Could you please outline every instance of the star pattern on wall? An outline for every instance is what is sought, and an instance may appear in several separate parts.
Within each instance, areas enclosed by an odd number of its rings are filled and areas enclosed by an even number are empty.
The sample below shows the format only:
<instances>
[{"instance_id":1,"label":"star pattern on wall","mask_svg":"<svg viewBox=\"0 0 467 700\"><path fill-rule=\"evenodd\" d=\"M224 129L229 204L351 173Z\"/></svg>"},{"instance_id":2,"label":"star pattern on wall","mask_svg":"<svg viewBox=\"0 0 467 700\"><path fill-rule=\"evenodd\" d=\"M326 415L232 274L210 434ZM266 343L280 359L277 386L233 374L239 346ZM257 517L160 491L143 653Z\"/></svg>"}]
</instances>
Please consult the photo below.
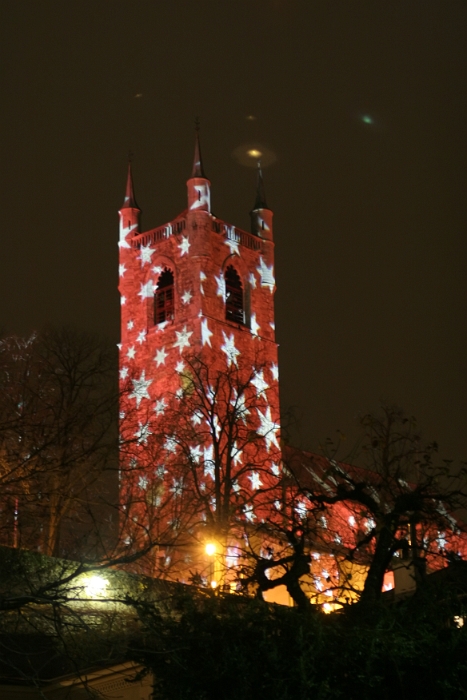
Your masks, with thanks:
<instances>
[{"instance_id":1,"label":"star pattern on wall","mask_svg":"<svg viewBox=\"0 0 467 700\"><path fill-rule=\"evenodd\" d=\"M215 276L214 277L217 287L217 296L221 297L224 302L225 302L226 296L226 290L225 279L222 273L222 271L219 277Z\"/></svg>"},{"instance_id":2,"label":"star pattern on wall","mask_svg":"<svg viewBox=\"0 0 467 700\"><path fill-rule=\"evenodd\" d=\"M126 242L120 260L121 289L126 293L128 311L122 311L124 327L133 333L125 333L123 353L134 362L120 368L120 377L133 387L128 397L135 400L138 420L130 432L138 446L140 481L132 480L133 487L146 491L153 479L152 472L144 472L149 440L160 439L167 468L157 477L164 480L162 503L168 495L181 496L186 486L172 469L173 454L183 452L198 472L198 485L208 508L217 471L213 444L207 445L206 435L212 432L212 439L223 442L223 420L215 414L209 424L203 413L192 408L187 417L188 425L201 444L182 444L178 430L174 427L168 437L163 429L164 413L181 410L187 393L184 389L183 372L187 372L185 352L202 353L202 357L212 368L213 373L206 390L206 397L214 400L212 386L216 386L215 371L225 372L227 368L252 375L255 354L263 350L260 334L270 338L269 323L273 313L268 290L273 293L275 282L269 258L257 251L240 248L241 231L232 226L224 226L224 236L219 237L212 260L205 259L206 273L196 268L190 254L196 231L181 236L178 225L157 243L137 248ZM278 425L274 422L278 375L273 345L265 352L264 363L239 397L233 389L228 399L241 430L247 435L258 435L254 455L242 438L235 440L225 454L230 455L233 473L231 482L237 508L242 510L245 520L252 522L265 518L256 494L278 482L280 466L270 460L276 458L273 448L278 448ZM226 285L222 261L227 255L223 243L228 247L230 255L241 255L246 266L242 273L249 327L237 328L225 322L225 311L216 297L226 303ZM175 318L152 325L152 306L157 279L165 267L157 262L167 260L175 276ZM150 399L153 412L150 422L145 423L143 399ZM197 275L202 303L194 307L194 301L199 302ZM221 474L223 468L222 457L218 467ZM178 347L179 355L170 351ZM257 468L261 463L266 471ZM200 318L200 329L195 325ZM174 398L183 400L180 404Z\"/></svg>"},{"instance_id":3,"label":"star pattern on wall","mask_svg":"<svg viewBox=\"0 0 467 700\"><path fill-rule=\"evenodd\" d=\"M190 338L194 331L188 331L186 324L182 330L183 331L175 331L177 339L173 346L174 348L178 346L180 354L182 353L184 348L190 346Z\"/></svg>"},{"instance_id":4,"label":"star pattern on wall","mask_svg":"<svg viewBox=\"0 0 467 700\"><path fill-rule=\"evenodd\" d=\"M129 394L129 398L135 398L137 407L138 409L143 398L151 399L148 390L153 381L152 379L146 379L144 369L141 374L140 379L132 379L133 387L133 392Z\"/></svg>"},{"instance_id":5,"label":"star pattern on wall","mask_svg":"<svg viewBox=\"0 0 467 700\"><path fill-rule=\"evenodd\" d=\"M257 371L251 381L251 384L256 388L256 392L258 397L265 394L265 391L270 387L264 379L263 373L263 369L259 370L261 371Z\"/></svg>"},{"instance_id":6,"label":"star pattern on wall","mask_svg":"<svg viewBox=\"0 0 467 700\"><path fill-rule=\"evenodd\" d=\"M141 297L141 301L143 301L147 298L149 298L153 297L154 293L154 284L152 280L149 280L145 283L141 283L140 287L140 293L139 291L137 295Z\"/></svg>"},{"instance_id":7,"label":"star pattern on wall","mask_svg":"<svg viewBox=\"0 0 467 700\"><path fill-rule=\"evenodd\" d=\"M201 322L201 328L202 344L203 346L207 344L211 347L212 347L211 342L211 338L213 334L213 332L209 330L208 324L208 320L204 318Z\"/></svg>"},{"instance_id":8,"label":"star pattern on wall","mask_svg":"<svg viewBox=\"0 0 467 700\"><path fill-rule=\"evenodd\" d=\"M204 291L203 282L207 280L206 274L202 271L200 271L200 292L203 296L204 295Z\"/></svg>"},{"instance_id":9,"label":"star pattern on wall","mask_svg":"<svg viewBox=\"0 0 467 700\"><path fill-rule=\"evenodd\" d=\"M165 364L165 361L169 354L165 351L165 347L162 347L156 351L156 355L153 360L157 363L157 366L160 366L161 364Z\"/></svg>"},{"instance_id":10,"label":"star pattern on wall","mask_svg":"<svg viewBox=\"0 0 467 700\"><path fill-rule=\"evenodd\" d=\"M270 451L272 443L279 450L279 446L276 434L279 429L275 422L272 419L270 406L268 406L264 415L257 407L258 416L260 421L260 425L257 429L258 434L264 437L266 444L267 450Z\"/></svg>"},{"instance_id":11,"label":"star pattern on wall","mask_svg":"<svg viewBox=\"0 0 467 700\"><path fill-rule=\"evenodd\" d=\"M260 329L260 327L256 320L256 315L257 314L253 313L251 314L250 325L251 331L254 335L258 335L258 333Z\"/></svg>"},{"instance_id":12,"label":"star pattern on wall","mask_svg":"<svg viewBox=\"0 0 467 700\"><path fill-rule=\"evenodd\" d=\"M181 243L177 246L180 250L180 256L182 256L189 253L189 249L191 245L189 241L189 238L187 237L182 236Z\"/></svg>"},{"instance_id":13,"label":"star pattern on wall","mask_svg":"<svg viewBox=\"0 0 467 700\"><path fill-rule=\"evenodd\" d=\"M251 488L254 490L258 490L263 484L260 478L260 476L258 472L254 471L249 475L248 476L248 480L249 478L251 484Z\"/></svg>"},{"instance_id":14,"label":"star pattern on wall","mask_svg":"<svg viewBox=\"0 0 467 700\"><path fill-rule=\"evenodd\" d=\"M140 249L140 254L138 257L139 260L141 260L141 266L145 265L146 264L151 263L151 258L155 251L155 249L150 248L150 245L146 246L142 245Z\"/></svg>"},{"instance_id":15,"label":"star pattern on wall","mask_svg":"<svg viewBox=\"0 0 467 700\"><path fill-rule=\"evenodd\" d=\"M154 410L156 414L156 416L163 415L164 411L167 406L167 405L166 401L162 398L163 399L157 399L155 403Z\"/></svg>"},{"instance_id":16,"label":"star pattern on wall","mask_svg":"<svg viewBox=\"0 0 467 700\"><path fill-rule=\"evenodd\" d=\"M273 273L273 265L268 267L260 255L259 266L256 271L259 273L261 282L261 287L266 287L270 289L271 293L274 291L275 281Z\"/></svg>"},{"instance_id":17,"label":"star pattern on wall","mask_svg":"<svg viewBox=\"0 0 467 700\"><path fill-rule=\"evenodd\" d=\"M144 423L138 422L138 430L134 433L134 437L136 437L138 444L147 445L148 439L152 433L149 428L149 423Z\"/></svg>"},{"instance_id":18,"label":"star pattern on wall","mask_svg":"<svg viewBox=\"0 0 467 700\"><path fill-rule=\"evenodd\" d=\"M238 365L237 358L240 354L240 350L235 347L235 340L233 332L229 338L223 330L224 343L221 347L221 350L226 354L227 358L227 365L230 366L233 364Z\"/></svg>"}]
</instances>

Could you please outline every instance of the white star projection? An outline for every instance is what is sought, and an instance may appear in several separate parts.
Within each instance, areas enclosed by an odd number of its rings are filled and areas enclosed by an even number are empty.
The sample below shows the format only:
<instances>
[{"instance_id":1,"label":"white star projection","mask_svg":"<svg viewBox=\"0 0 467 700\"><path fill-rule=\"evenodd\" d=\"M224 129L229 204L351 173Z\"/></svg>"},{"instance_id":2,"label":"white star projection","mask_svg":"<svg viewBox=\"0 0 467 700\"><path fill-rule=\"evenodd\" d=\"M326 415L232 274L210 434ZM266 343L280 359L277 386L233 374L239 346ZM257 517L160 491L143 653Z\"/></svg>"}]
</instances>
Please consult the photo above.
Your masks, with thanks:
<instances>
[{"instance_id":1,"label":"white star projection","mask_svg":"<svg viewBox=\"0 0 467 700\"><path fill-rule=\"evenodd\" d=\"M224 339L224 345L221 346L221 350L226 354L227 358L227 364L229 367L233 364L237 365L237 356L240 355L240 351L235 347L235 339L233 333L230 336L230 338L227 337L226 332L222 331Z\"/></svg>"},{"instance_id":2,"label":"white star projection","mask_svg":"<svg viewBox=\"0 0 467 700\"><path fill-rule=\"evenodd\" d=\"M197 446L191 447L189 448L190 454L190 458L195 464L199 464L202 455L200 445L195 445Z\"/></svg>"},{"instance_id":3,"label":"white star projection","mask_svg":"<svg viewBox=\"0 0 467 700\"><path fill-rule=\"evenodd\" d=\"M164 448L167 452L174 453L176 452L177 448L177 443L174 437L174 436L170 437L167 437L164 444Z\"/></svg>"},{"instance_id":4,"label":"white star projection","mask_svg":"<svg viewBox=\"0 0 467 700\"><path fill-rule=\"evenodd\" d=\"M145 375L145 370L143 370L141 374L140 379L132 379L134 390L129 396L129 398L135 398L138 409L143 398L151 399L148 391L149 386L152 384L153 380L151 379L146 380Z\"/></svg>"},{"instance_id":5,"label":"white star projection","mask_svg":"<svg viewBox=\"0 0 467 700\"><path fill-rule=\"evenodd\" d=\"M135 347L134 346L130 346L127 352L127 357L130 359L135 359L136 353Z\"/></svg>"},{"instance_id":6,"label":"white star projection","mask_svg":"<svg viewBox=\"0 0 467 700\"><path fill-rule=\"evenodd\" d=\"M241 419L246 425L246 417L251 413L246 406L246 397L242 392L239 396L234 386L233 389L233 397L230 404L234 407L236 415L236 419Z\"/></svg>"},{"instance_id":7,"label":"white star projection","mask_svg":"<svg viewBox=\"0 0 467 700\"><path fill-rule=\"evenodd\" d=\"M119 276L122 278L127 270L124 264L120 264L119 267Z\"/></svg>"},{"instance_id":8,"label":"white star projection","mask_svg":"<svg viewBox=\"0 0 467 700\"><path fill-rule=\"evenodd\" d=\"M280 475L280 465L273 462L271 464L271 471L274 476L279 477Z\"/></svg>"},{"instance_id":9,"label":"white star projection","mask_svg":"<svg viewBox=\"0 0 467 700\"><path fill-rule=\"evenodd\" d=\"M249 504L244 506L244 514L246 519L250 522L254 522L255 519L256 521L256 516L254 513L253 505Z\"/></svg>"},{"instance_id":10,"label":"white star projection","mask_svg":"<svg viewBox=\"0 0 467 700\"><path fill-rule=\"evenodd\" d=\"M191 418L191 422L195 425L200 425L202 421L203 417L203 415L200 410L196 409L193 414Z\"/></svg>"},{"instance_id":11,"label":"white star projection","mask_svg":"<svg viewBox=\"0 0 467 700\"><path fill-rule=\"evenodd\" d=\"M269 452L272 444L278 449L279 449L276 433L278 432L279 428L271 418L271 408L268 406L264 415L258 408L257 411L261 426L257 429L257 433L265 438L266 446Z\"/></svg>"},{"instance_id":12,"label":"white star projection","mask_svg":"<svg viewBox=\"0 0 467 700\"><path fill-rule=\"evenodd\" d=\"M124 296L122 296L120 302L122 306L126 304L126 297Z\"/></svg>"},{"instance_id":13,"label":"white star projection","mask_svg":"<svg viewBox=\"0 0 467 700\"><path fill-rule=\"evenodd\" d=\"M165 346L156 351L156 355L153 360L157 363L157 366L160 366L161 364L165 364L165 360L167 357L169 353L168 354L165 350Z\"/></svg>"},{"instance_id":14,"label":"white star projection","mask_svg":"<svg viewBox=\"0 0 467 700\"><path fill-rule=\"evenodd\" d=\"M180 250L180 255L182 256L189 253L189 249L191 245L189 241L189 238L187 237L182 236L181 243L177 246Z\"/></svg>"},{"instance_id":15,"label":"white star projection","mask_svg":"<svg viewBox=\"0 0 467 700\"><path fill-rule=\"evenodd\" d=\"M242 450L237 447L237 445L236 441L235 441L232 446L231 453L232 460L235 466L237 466L242 463Z\"/></svg>"},{"instance_id":16,"label":"white star projection","mask_svg":"<svg viewBox=\"0 0 467 700\"><path fill-rule=\"evenodd\" d=\"M177 338L176 342L174 343L173 348L178 347L181 355L183 348L191 346L190 345L189 339L193 333L192 331L187 331L187 326L185 325L182 331L175 331Z\"/></svg>"},{"instance_id":17,"label":"white star projection","mask_svg":"<svg viewBox=\"0 0 467 700\"><path fill-rule=\"evenodd\" d=\"M134 231L139 225L136 223L128 227L122 226L122 223L120 223L119 238L119 248L130 248L130 245L126 239L128 235Z\"/></svg>"},{"instance_id":18,"label":"white star projection","mask_svg":"<svg viewBox=\"0 0 467 700\"><path fill-rule=\"evenodd\" d=\"M270 387L264 379L263 370L259 370L261 371L256 372L253 379L251 380L251 384L256 387L257 397L261 396L261 394L265 394L265 391Z\"/></svg>"},{"instance_id":19,"label":"white star projection","mask_svg":"<svg viewBox=\"0 0 467 700\"><path fill-rule=\"evenodd\" d=\"M145 330L141 330L143 331L140 331L137 338L137 342L141 344L146 340L147 331Z\"/></svg>"},{"instance_id":20,"label":"white star projection","mask_svg":"<svg viewBox=\"0 0 467 700\"><path fill-rule=\"evenodd\" d=\"M137 440L138 444L142 444L146 445L149 437L153 433L149 429L149 423L142 424L144 423L139 422L139 426L137 431L134 434Z\"/></svg>"},{"instance_id":21,"label":"white star projection","mask_svg":"<svg viewBox=\"0 0 467 700\"><path fill-rule=\"evenodd\" d=\"M214 452L213 444L212 444L204 448L204 476L210 476L214 481L215 475Z\"/></svg>"},{"instance_id":22,"label":"white star projection","mask_svg":"<svg viewBox=\"0 0 467 700\"><path fill-rule=\"evenodd\" d=\"M175 367L175 371L180 374L181 372L182 374L185 368L185 364L184 362L180 360L176 365Z\"/></svg>"},{"instance_id":23,"label":"white star projection","mask_svg":"<svg viewBox=\"0 0 467 700\"><path fill-rule=\"evenodd\" d=\"M232 255L236 255L240 256L239 247L239 243L236 239L235 241L235 236L236 236L234 227L230 227L233 229L233 233L231 234L234 238L234 240L228 238L223 242L229 247L230 251L231 256Z\"/></svg>"},{"instance_id":24,"label":"white star projection","mask_svg":"<svg viewBox=\"0 0 467 700\"><path fill-rule=\"evenodd\" d=\"M274 381L278 381L279 377L279 369L277 364L273 363L270 368L271 373Z\"/></svg>"},{"instance_id":25,"label":"white star projection","mask_svg":"<svg viewBox=\"0 0 467 700\"><path fill-rule=\"evenodd\" d=\"M149 265L151 262L151 258L155 251L155 249L151 249L150 245L146 246L142 245L140 250L140 254L137 258L141 260L141 266L148 263Z\"/></svg>"},{"instance_id":26,"label":"white star projection","mask_svg":"<svg viewBox=\"0 0 467 700\"><path fill-rule=\"evenodd\" d=\"M193 296L193 294L188 290L184 292L184 293L181 297L182 303L186 305L187 305L190 303Z\"/></svg>"},{"instance_id":27,"label":"white star projection","mask_svg":"<svg viewBox=\"0 0 467 700\"><path fill-rule=\"evenodd\" d=\"M141 286L140 293L139 291L137 295L141 297L141 301L143 301L147 298L151 298L154 294L154 284L152 280L149 280L144 284L139 285Z\"/></svg>"},{"instance_id":28,"label":"white star projection","mask_svg":"<svg viewBox=\"0 0 467 700\"><path fill-rule=\"evenodd\" d=\"M194 189L198 192L198 196L195 200L191 205L190 209L193 210L202 207L206 207L209 212L210 210L210 196L209 187L206 185L195 185Z\"/></svg>"},{"instance_id":29,"label":"white star projection","mask_svg":"<svg viewBox=\"0 0 467 700\"><path fill-rule=\"evenodd\" d=\"M251 331L253 335L257 336L260 329L260 327L256 320L256 314L252 312L250 323Z\"/></svg>"},{"instance_id":30,"label":"white star projection","mask_svg":"<svg viewBox=\"0 0 467 700\"><path fill-rule=\"evenodd\" d=\"M127 328L128 330L132 330L134 326L134 324L133 320L129 320L127 323Z\"/></svg>"},{"instance_id":31,"label":"white star projection","mask_svg":"<svg viewBox=\"0 0 467 700\"><path fill-rule=\"evenodd\" d=\"M156 276L160 275L163 269L162 266L154 266L152 269L152 270Z\"/></svg>"},{"instance_id":32,"label":"white star projection","mask_svg":"<svg viewBox=\"0 0 467 700\"><path fill-rule=\"evenodd\" d=\"M273 264L269 267L266 265L262 257L260 257L260 267L257 268L257 272L259 273L261 281L261 287L268 287L271 293L274 291L275 281L273 273Z\"/></svg>"},{"instance_id":33,"label":"white star projection","mask_svg":"<svg viewBox=\"0 0 467 700\"><path fill-rule=\"evenodd\" d=\"M251 487L253 490L257 490L263 485L261 481L260 476L258 472L253 471L248 477L251 483Z\"/></svg>"},{"instance_id":34,"label":"white star projection","mask_svg":"<svg viewBox=\"0 0 467 700\"><path fill-rule=\"evenodd\" d=\"M256 289L257 283L254 273L250 273L249 278L249 282L252 288L255 289Z\"/></svg>"},{"instance_id":35,"label":"white star projection","mask_svg":"<svg viewBox=\"0 0 467 700\"><path fill-rule=\"evenodd\" d=\"M172 493L173 492L174 496L181 496L183 492L183 480L174 478L173 480L173 484L171 488Z\"/></svg>"},{"instance_id":36,"label":"white star projection","mask_svg":"<svg viewBox=\"0 0 467 700\"><path fill-rule=\"evenodd\" d=\"M119 375L120 373L120 379L123 380L127 378L128 374L129 371L127 367L122 367L120 370Z\"/></svg>"},{"instance_id":37,"label":"white star projection","mask_svg":"<svg viewBox=\"0 0 467 700\"><path fill-rule=\"evenodd\" d=\"M225 279L222 273L222 271L219 277L215 276L215 280L217 285L217 296L221 297L225 303L226 297L226 292Z\"/></svg>"},{"instance_id":38,"label":"white star projection","mask_svg":"<svg viewBox=\"0 0 467 700\"><path fill-rule=\"evenodd\" d=\"M140 476L138 480L138 487L142 490L146 490L148 486L148 479L144 476Z\"/></svg>"},{"instance_id":39,"label":"white star projection","mask_svg":"<svg viewBox=\"0 0 467 700\"><path fill-rule=\"evenodd\" d=\"M164 413L164 409L168 406L167 405L166 401L162 398L163 399L156 400L154 408L156 415L161 415Z\"/></svg>"},{"instance_id":40,"label":"white star projection","mask_svg":"<svg viewBox=\"0 0 467 700\"><path fill-rule=\"evenodd\" d=\"M208 324L208 320L204 318L201 322L201 326L202 344L203 346L207 344L211 347L212 347L210 338L213 334L213 332L209 330Z\"/></svg>"},{"instance_id":41,"label":"white star projection","mask_svg":"<svg viewBox=\"0 0 467 700\"><path fill-rule=\"evenodd\" d=\"M200 271L200 291L203 296L204 294L203 282L207 280L206 274L202 271Z\"/></svg>"}]
</instances>

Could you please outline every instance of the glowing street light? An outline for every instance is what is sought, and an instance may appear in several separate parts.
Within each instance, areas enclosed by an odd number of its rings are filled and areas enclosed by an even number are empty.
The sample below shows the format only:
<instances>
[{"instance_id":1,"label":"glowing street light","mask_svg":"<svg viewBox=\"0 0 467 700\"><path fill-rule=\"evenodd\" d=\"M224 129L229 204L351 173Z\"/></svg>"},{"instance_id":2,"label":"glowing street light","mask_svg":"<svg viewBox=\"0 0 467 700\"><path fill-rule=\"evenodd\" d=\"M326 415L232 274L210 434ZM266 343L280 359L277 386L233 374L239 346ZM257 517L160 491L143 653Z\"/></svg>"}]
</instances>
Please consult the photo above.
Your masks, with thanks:
<instances>
[{"instance_id":1,"label":"glowing street light","mask_svg":"<svg viewBox=\"0 0 467 700\"><path fill-rule=\"evenodd\" d=\"M205 547L205 551L208 556L214 556L216 553L216 546L214 543L208 542Z\"/></svg>"}]
</instances>

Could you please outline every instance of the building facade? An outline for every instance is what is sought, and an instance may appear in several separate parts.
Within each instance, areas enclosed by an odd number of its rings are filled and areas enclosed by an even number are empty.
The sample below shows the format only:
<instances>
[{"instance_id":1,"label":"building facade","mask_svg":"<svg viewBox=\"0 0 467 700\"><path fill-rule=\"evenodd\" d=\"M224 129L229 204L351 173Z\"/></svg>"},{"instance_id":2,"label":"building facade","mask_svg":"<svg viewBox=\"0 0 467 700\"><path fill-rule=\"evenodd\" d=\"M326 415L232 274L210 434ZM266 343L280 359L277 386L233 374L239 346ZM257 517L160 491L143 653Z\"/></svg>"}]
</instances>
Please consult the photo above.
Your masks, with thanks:
<instances>
[{"instance_id":1,"label":"building facade","mask_svg":"<svg viewBox=\"0 0 467 700\"><path fill-rule=\"evenodd\" d=\"M275 500L280 471L278 362L274 323L274 269L273 214L266 204L262 175L258 167L256 200L251 213L251 232L246 232L214 216L211 210L211 184L204 172L197 130L192 174L187 183L187 208L165 225L145 231L139 229L140 210L135 199L131 170L129 166L125 198L120 214L120 258L121 332L120 361L122 441L121 490L127 541L133 543L150 532L152 538L165 543L158 551L157 566L173 566L173 560L185 547L185 564L193 564L193 548L202 547L204 539L216 539L223 550L235 556L236 523L260 523L268 517L271 503Z\"/></svg>"}]
</instances>

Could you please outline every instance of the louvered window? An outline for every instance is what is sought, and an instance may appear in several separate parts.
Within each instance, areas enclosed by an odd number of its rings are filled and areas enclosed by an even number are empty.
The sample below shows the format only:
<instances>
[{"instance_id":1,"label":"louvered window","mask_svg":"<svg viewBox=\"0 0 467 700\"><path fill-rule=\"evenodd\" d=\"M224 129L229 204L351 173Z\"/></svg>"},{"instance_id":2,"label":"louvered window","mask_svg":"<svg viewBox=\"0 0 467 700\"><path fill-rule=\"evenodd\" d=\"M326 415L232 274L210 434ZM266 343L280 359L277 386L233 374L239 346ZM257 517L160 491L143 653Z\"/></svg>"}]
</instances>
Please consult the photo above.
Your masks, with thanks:
<instances>
[{"instance_id":1,"label":"louvered window","mask_svg":"<svg viewBox=\"0 0 467 700\"><path fill-rule=\"evenodd\" d=\"M174 315L174 279L172 271L167 268L165 268L159 277L154 299L154 323L157 324L173 319Z\"/></svg>"},{"instance_id":2,"label":"louvered window","mask_svg":"<svg viewBox=\"0 0 467 700\"><path fill-rule=\"evenodd\" d=\"M244 324L245 322L245 317L243 299L243 292L241 280L235 269L230 265L225 272L226 309L226 319L237 323Z\"/></svg>"}]
</instances>

